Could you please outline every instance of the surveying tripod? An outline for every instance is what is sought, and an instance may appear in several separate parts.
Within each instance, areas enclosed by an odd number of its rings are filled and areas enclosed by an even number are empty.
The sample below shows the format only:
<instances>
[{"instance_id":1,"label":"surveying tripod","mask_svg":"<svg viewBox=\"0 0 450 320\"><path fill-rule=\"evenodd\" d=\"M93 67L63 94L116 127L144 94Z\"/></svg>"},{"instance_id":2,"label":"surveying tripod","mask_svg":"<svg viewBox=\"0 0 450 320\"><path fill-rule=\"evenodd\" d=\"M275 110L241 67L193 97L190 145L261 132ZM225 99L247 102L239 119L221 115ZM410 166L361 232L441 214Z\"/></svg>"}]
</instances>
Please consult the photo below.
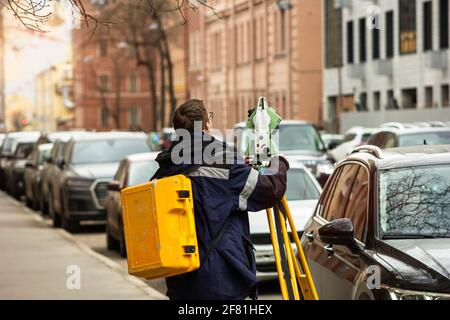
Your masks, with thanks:
<instances>
[{"instance_id":1,"label":"surveying tripod","mask_svg":"<svg viewBox=\"0 0 450 320\"><path fill-rule=\"evenodd\" d=\"M300 241L286 198L286 196L271 209L266 210L277 271L280 285L281 293L284 300L319 300L315 287ZM249 112L249 118L247 122L247 127L254 130L255 136L253 143L250 143L245 154L254 157L252 163L257 167L263 167L263 161L269 159L276 153L277 148L272 139L272 134L279 126L281 119L272 108L268 106L266 98L260 97L257 108ZM298 251L296 253L292 245L293 240ZM287 225L289 225L291 232L292 240L289 234Z\"/></svg>"}]
</instances>

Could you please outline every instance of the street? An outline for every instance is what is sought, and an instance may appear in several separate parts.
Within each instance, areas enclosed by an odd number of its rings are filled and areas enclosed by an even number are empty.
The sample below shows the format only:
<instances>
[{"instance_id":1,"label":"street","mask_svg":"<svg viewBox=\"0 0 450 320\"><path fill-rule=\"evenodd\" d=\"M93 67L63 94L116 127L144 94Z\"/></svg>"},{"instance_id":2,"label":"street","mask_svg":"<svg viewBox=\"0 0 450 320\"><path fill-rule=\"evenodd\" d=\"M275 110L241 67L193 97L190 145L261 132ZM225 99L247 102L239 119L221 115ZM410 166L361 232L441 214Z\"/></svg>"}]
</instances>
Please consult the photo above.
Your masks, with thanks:
<instances>
[{"instance_id":1,"label":"street","mask_svg":"<svg viewBox=\"0 0 450 320\"><path fill-rule=\"evenodd\" d=\"M100 224L83 225L78 233L72 235L60 229L52 228L50 220L29 209L22 203L15 200L0 192L0 260L4 263L0 264L0 299L45 299L126 299L153 300L168 299L165 295L166 288L164 280L143 281L128 275L126 259L121 258L118 252L106 250L104 226ZM81 277L81 289L68 290L67 283L70 276L67 272L69 266L79 266ZM277 283L267 283L262 285L261 299L281 299L277 291Z\"/></svg>"}]
</instances>

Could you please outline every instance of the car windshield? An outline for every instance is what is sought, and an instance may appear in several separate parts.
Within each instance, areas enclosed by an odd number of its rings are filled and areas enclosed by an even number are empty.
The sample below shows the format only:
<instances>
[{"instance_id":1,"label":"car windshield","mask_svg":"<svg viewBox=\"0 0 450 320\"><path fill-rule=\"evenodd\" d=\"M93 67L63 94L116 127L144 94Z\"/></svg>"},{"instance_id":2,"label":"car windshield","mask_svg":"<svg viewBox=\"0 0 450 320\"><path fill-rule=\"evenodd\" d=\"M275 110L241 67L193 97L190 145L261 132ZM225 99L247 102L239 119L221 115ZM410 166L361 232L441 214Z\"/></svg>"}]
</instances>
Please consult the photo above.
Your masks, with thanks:
<instances>
[{"instance_id":1,"label":"car windshield","mask_svg":"<svg viewBox=\"0 0 450 320\"><path fill-rule=\"evenodd\" d=\"M39 165L43 164L45 160L49 157L51 153L51 149L42 149L39 151L39 155L38 164Z\"/></svg>"},{"instance_id":2,"label":"car windshield","mask_svg":"<svg viewBox=\"0 0 450 320\"><path fill-rule=\"evenodd\" d=\"M107 140L82 141L76 142L72 152L71 163L74 164L102 163L113 162L118 162L127 156L133 154L150 152L150 148L149 145L145 139L109 139Z\"/></svg>"},{"instance_id":3,"label":"car windshield","mask_svg":"<svg viewBox=\"0 0 450 320\"><path fill-rule=\"evenodd\" d=\"M2 148L2 154L5 155L11 152L12 150L13 141L15 141L11 138L6 138L3 143Z\"/></svg>"},{"instance_id":4,"label":"car windshield","mask_svg":"<svg viewBox=\"0 0 450 320\"><path fill-rule=\"evenodd\" d=\"M149 160L147 161L143 161L135 162L131 163L128 182L128 186L132 186L142 184L148 182L153 176L159 168L159 164L153 160Z\"/></svg>"},{"instance_id":5,"label":"car windshield","mask_svg":"<svg viewBox=\"0 0 450 320\"><path fill-rule=\"evenodd\" d=\"M314 126L310 125L282 125L279 130L274 136L275 142L278 138L279 147L280 151L290 151L294 150L311 151L323 151L325 148L320 136Z\"/></svg>"},{"instance_id":6,"label":"car windshield","mask_svg":"<svg viewBox=\"0 0 450 320\"><path fill-rule=\"evenodd\" d=\"M395 237L402 237L406 238L415 237L450 237L450 165L441 166L425 167L416 167L384 171L380 176L380 194L379 205L381 229L384 238Z\"/></svg>"},{"instance_id":7,"label":"car windshield","mask_svg":"<svg viewBox=\"0 0 450 320\"><path fill-rule=\"evenodd\" d=\"M442 131L438 132L426 132L410 134L402 135L399 138L399 146L402 147L414 146L425 145L431 145L450 144L450 131Z\"/></svg>"},{"instance_id":8,"label":"car windshield","mask_svg":"<svg viewBox=\"0 0 450 320\"><path fill-rule=\"evenodd\" d=\"M317 185L313 181L311 176L306 173L304 169L289 169L287 177L287 184L286 199L289 201L314 200L318 199L320 196L320 191Z\"/></svg>"}]
</instances>

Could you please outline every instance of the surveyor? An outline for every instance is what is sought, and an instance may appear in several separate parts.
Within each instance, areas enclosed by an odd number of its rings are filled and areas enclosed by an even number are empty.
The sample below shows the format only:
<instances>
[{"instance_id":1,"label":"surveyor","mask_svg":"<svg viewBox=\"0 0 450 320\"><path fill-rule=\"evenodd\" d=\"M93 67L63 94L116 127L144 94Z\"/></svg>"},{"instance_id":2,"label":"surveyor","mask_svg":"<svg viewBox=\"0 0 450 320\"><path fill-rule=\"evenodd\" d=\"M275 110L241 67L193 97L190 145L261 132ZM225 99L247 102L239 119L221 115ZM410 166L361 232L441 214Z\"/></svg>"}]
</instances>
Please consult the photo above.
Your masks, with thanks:
<instances>
[{"instance_id":1,"label":"surveyor","mask_svg":"<svg viewBox=\"0 0 450 320\"><path fill-rule=\"evenodd\" d=\"M194 272L172 277L166 279L168 298L175 300L238 300L257 297L257 289L256 264L250 234L248 211L257 212L274 206L285 194L287 174L289 167L287 160L282 157L274 157L269 166L263 173L245 164L243 157L225 144L211 136L212 124L212 114L208 113L202 101L198 100L190 100L178 107L173 116L173 123L178 141L174 141L169 149L160 153L156 160L161 166L152 179L160 179L165 177L183 174L190 178L192 184L196 229L200 255L200 268Z\"/></svg>"}]
</instances>

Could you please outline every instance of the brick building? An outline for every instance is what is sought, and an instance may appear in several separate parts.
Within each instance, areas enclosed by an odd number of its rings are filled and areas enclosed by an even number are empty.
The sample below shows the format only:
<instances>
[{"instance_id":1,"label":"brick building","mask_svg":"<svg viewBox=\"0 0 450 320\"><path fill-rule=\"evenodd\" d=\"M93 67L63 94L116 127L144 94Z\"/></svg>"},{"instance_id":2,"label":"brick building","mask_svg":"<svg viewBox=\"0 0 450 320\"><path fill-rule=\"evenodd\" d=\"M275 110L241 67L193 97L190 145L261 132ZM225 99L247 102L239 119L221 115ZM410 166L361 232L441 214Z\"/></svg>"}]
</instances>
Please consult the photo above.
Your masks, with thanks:
<instances>
[{"instance_id":1,"label":"brick building","mask_svg":"<svg viewBox=\"0 0 450 320\"><path fill-rule=\"evenodd\" d=\"M221 129L232 128L235 123L246 119L248 109L254 107L259 96L266 96L284 118L308 120L317 124L321 123L322 97L322 32L321 15L322 1L312 0L295 1L255 0L223 0L209 2L215 8L220 19L210 10L206 8L193 12L189 12L187 25L189 36L189 58L188 77L190 98L202 98L215 114L215 126Z\"/></svg>"}]
</instances>

